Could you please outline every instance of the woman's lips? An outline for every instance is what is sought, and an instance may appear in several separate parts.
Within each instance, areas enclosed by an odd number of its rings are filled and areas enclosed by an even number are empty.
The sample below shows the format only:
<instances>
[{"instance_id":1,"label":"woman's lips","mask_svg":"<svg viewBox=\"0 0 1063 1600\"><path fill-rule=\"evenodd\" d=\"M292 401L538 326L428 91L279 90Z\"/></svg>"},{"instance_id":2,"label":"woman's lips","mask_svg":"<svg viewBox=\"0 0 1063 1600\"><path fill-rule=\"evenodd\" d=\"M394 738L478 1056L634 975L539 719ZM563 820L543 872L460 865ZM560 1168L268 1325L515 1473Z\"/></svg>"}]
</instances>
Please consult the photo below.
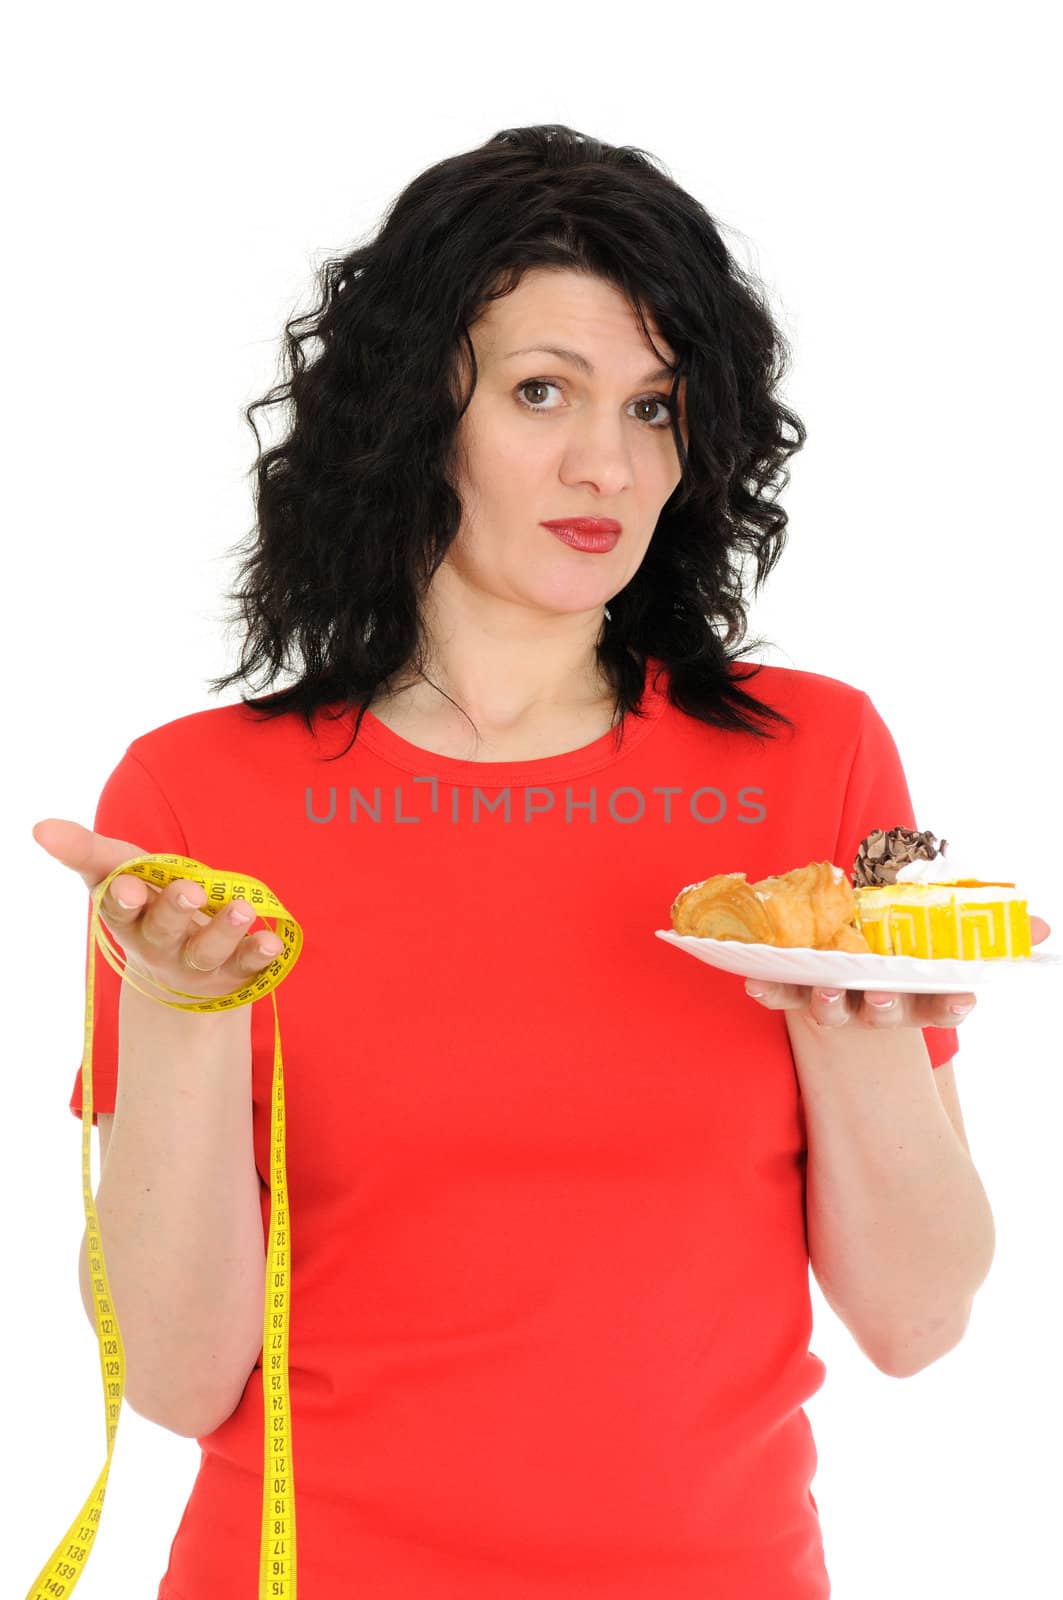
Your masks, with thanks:
<instances>
[{"instance_id":1,"label":"woman's lips","mask_svg":"<svg viewBox=\"0 0 1063 1600\"><path fill-rule=\"evenodd\" d=\"M610 519L575 519L569 522L555 521L541 523L560 539L571 547L587 552L603 553L613 549L620 536L620 525Z\"/></svg>"}]
</instances>

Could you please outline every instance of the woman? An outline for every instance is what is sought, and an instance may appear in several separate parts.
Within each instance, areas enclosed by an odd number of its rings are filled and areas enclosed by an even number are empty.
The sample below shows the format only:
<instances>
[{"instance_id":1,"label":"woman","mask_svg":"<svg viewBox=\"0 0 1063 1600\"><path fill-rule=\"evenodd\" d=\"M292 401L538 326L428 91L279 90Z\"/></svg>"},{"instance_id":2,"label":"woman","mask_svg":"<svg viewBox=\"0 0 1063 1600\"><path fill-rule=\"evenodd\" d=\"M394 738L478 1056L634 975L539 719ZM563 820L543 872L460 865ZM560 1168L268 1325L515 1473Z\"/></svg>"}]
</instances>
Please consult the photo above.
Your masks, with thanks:
<instances>
[{"instance_id":1,"label":"woman","mask_svg":"<svg viewBox=\"0 0 1063 1600\"><path fill-rule=\"evenodd\" d=\"M276 693L180 718L135 738L103 787L92 832L55 818L36 825L37 840L92 887L132 855L165 850L260 877L302 924L306 943L277 1003L283 1040L292 1246L290 1375L300 1597L700 1600L706 1595L811 1600L829 1593L812 1482L817 1456L802 1404L823 1382L824 1365L808 1351L812 1223L838 1309L882 1371L917 1370L955 1343L992 1251L989 1206L932 1074L957 1052L953 996L902 996L890 1015L797 989L751 1001L735 978L680 956L654 937L682 885L724 870L758 877L823 858L848 866L871 828L916 825L896 745L865 692L833 679L776 666L737 670L746 623L742 557L754 557L758 588L781 555L787 516L775 498L806 432L775 395L787 350L759 292L729 254L710 215L645 156L554 126L508 130L414 179L373 241L323 268L321 305L286 329L291 378L253 407L291 399L291 431L257 459L257 525L239 596L247 636L239 669L212 688L301 659L294 683ZM97 1206L135 1410L201 1443L203 1459L158 1592L161 1600L257 1595L263 1424L261 1353L274 1017L268 1001L213 1015L159 1007L98 962L93 1078L102 1168ZM826 1073L852 1049L895 1052L914 1142L934 1156L971 1250L950 1270L935 1257L935 1319L909 1284L871 1307L846 1236L806 1209L806 1179L862 1224L869 1204L845 1163L814 1164L833 1129ZM225 995L280 948L271 931L204 915L202 888L186 880L160 892L126 873L107 891L104 919L133 962L175 989ZM550 524L611 518L615 534L582 539Z\"/></svg>"}]
</instances>

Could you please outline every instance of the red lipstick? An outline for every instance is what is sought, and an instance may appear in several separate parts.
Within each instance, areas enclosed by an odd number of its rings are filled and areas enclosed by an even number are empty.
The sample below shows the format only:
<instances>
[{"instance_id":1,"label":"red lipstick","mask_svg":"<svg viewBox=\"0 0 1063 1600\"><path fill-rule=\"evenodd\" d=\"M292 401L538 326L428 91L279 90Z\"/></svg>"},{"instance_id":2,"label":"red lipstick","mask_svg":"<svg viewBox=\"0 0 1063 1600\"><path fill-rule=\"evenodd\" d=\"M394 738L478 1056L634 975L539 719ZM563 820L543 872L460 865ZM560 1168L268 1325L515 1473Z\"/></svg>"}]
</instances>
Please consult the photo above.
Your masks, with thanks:
<instances>
[{"instance_id":1,"label":"red lipstick","mask_svg":"<svg viewBox=\"0 0 1063 1600\"><path fill-rule=\"evenodd\" d=\"M540 525L545 526L565 543L575 548L590 552L606 552L615 546L621 531L621 524L614 519L580 517L576 518L545 521Z\"/></svg>"}]
</instances>

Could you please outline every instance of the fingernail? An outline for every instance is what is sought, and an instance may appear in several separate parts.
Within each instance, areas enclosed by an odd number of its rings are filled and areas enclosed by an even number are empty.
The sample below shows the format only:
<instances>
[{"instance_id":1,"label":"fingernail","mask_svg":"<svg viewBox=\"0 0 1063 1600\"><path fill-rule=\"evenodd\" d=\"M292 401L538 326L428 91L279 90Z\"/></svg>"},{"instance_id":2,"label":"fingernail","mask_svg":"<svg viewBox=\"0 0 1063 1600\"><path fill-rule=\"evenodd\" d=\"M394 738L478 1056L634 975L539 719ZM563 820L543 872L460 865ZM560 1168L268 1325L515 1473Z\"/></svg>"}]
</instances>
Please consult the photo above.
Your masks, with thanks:
<instances>
[{"instance_id":1,"label":"fingernail","mask_svg":"<svg viewBox=\"0 0 1063 1600\"><path fill-rule=\"evenodd\" d=\"M835 989L824 989L819 991L820 997L827 1001L835 1001L841 997L842 991Z\"/></svg>"},{"instance_id":2,"label":"fingernail","mask_svg":"<svg viewBox=\"0 0 1063 1600\"><path fill-rule=\"evenodd\" d=\"M747 984L746 991L749 996L755 998L760 998L766 993L766 989L762 986Z\"/></svg>"},{"instance_id":3,"label":"fingernail","mask_svg":"<svg viewBox=\"0 0 1063 1600\"><path fill-rule=\"evenodd\" d=\"M869 1004L882 1009L892 1007L895 1003L895 997L876 996L868 994L867 999Z\"/></svg>"},{"instance_id":4,"label":"fingernail","mask_svg":"<svg viewBox=\"0 0 1063 1600\"><path fill-rule=\"evenodd\" d=\"M954 1004L950 1006L950 1010L953 1014L964 1015L971 1011L974 1008L972 1003L964 1003L962 1004Z\"/></svg>"}]
</instances>

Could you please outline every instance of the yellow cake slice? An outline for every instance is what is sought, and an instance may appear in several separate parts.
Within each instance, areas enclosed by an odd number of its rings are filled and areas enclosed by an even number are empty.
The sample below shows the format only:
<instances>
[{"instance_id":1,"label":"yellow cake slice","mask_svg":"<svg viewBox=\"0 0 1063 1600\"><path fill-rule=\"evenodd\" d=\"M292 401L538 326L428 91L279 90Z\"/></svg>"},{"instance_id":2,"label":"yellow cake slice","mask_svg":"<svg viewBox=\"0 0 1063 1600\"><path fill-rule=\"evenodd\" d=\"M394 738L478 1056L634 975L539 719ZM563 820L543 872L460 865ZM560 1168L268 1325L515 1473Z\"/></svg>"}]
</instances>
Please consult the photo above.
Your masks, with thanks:
<instances>
[{"instance_id":1,"label":"yellow cake slice","mask_svg":"<svg viewBox=\"0 0 1063 1600\"><path fill-rule=\"evenodd\" d=\"M978 960L1025 957L1031 954L1031 924L1026 900L1016 893L1015 883L989 883L971 879L928 883L905 883L853 889L859 927L874 954Z\"/></svg>"}]
</instances>

